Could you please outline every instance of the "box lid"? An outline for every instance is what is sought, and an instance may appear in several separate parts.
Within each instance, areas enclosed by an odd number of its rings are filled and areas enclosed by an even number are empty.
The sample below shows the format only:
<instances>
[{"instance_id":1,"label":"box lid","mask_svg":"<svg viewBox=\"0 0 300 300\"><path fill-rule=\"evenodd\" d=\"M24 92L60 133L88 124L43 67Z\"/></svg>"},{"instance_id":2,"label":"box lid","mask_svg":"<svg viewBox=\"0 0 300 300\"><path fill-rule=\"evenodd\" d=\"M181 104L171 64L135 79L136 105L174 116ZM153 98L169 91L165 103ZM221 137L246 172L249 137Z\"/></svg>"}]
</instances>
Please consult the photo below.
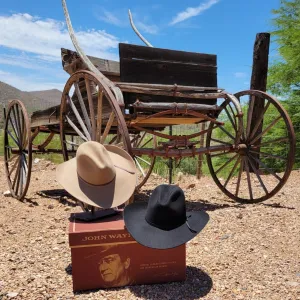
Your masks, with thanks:
<instances>
[{"instance_id":1,"label":"box lid","mask_svg":"<svg viewBox=\"0 0 300 300\"><path fill-rule=\"evenodd\" d=\"M78 219L82 213L73 213L70 218L69 229L69 244L71 247L83 247L87 245L98 245L116 243L120 243L135 242L135 241L128 232L125 227L125 224L123 218L123 214L119 213L112 216L108 216L104 218L93 221L85 222Z\"/></svg>"}]
</instances>

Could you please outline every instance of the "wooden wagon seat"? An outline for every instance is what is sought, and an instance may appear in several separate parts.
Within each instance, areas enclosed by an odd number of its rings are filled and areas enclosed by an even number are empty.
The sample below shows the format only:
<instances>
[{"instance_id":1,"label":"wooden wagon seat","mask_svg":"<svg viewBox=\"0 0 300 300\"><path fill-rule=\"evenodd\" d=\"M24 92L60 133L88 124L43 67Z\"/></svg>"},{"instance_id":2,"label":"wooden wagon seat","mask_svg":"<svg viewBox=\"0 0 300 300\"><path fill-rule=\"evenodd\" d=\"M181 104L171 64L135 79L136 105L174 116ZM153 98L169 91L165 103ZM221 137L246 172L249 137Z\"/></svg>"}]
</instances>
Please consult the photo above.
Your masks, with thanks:
<instances>
[{"instance_id":1,"label":"wooden wagon seat","mask_svg":"<svg viewBox=\"0 0 300 300\"><path fill-rule=\"evenodd\" d=\"M125 105L126 107L133 106L142 110L150 110L154 107L164 109L170 105L175 105L179 108L183 108L185 104L193 104L194 107L203 108L206 110L214 110L219 108L216 105L216 100L218 93L222 93L222 90L217 88L217 76L216 55L197 53L140 46L119 43L120 65L120 73L121 83L116 83L123 92Z\"/></svg>"}]
</instances>

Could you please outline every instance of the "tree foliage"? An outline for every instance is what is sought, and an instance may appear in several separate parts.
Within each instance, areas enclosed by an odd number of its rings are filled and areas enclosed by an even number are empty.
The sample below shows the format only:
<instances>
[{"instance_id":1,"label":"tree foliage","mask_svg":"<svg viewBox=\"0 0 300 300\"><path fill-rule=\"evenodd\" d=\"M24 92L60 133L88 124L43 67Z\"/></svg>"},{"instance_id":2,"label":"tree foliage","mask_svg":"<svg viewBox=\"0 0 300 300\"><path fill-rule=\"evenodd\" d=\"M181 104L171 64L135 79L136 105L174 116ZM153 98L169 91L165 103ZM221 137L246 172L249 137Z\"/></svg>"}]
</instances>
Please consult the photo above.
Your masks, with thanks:
<instances>
[{"instance_id":1,"label":"tree foliage","mask_svg":"<svg viewBox=\"0 0 300 300\"><path fill-rule=\"evenodd\" d=\"M289 1L285 0L281 0L281 7L272 11L274 15L272 22L274 26L274 31L272 32L272 36L278 47L279 58L274 60L269 70L268 87L275 94L280 95L289 94L295 92L300 92L300 0L295 0Z\"/></svg>"},{"instance_id":2,"label":"tree foliage","mask_svg":"<svg viewBox=\"0 0 300 300\"><path fill-rule=\"evenodd\" d=\"M272 22L274 26L273 32L271 33L274 40L278 47L278 58L273 61L269 69L268 82L268 89L273 94L282 96L285 100L282 103L287 111L292 121L295 130L297 147L298 149L300 146L300 0L280 0L281 4L279 8L272 11L274 15ZM300 168L300 151L296 151L296 162L294 166L296 168Z\"/></svg>"}]
</instances>

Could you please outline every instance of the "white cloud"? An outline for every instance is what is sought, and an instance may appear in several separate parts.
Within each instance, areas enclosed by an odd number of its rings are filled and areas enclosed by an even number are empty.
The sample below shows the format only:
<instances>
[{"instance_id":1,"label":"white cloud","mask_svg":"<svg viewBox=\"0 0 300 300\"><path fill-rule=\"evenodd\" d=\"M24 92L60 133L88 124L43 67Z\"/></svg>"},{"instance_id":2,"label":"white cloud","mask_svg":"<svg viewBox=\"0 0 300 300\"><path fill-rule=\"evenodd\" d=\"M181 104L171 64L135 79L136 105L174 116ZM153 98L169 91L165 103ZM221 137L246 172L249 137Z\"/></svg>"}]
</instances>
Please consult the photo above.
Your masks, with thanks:
<instances>
[{"instance_id":1,"label":"white cloud","mask_svg":"<svg viewBox=\"0 0 300 300\"><path fill-rule=\"evenodd\" d=\"M180 12L174 17L170 23L170 25L174 25L177 23L181 22L190 18L193 17L197 16L207 10L215 4L216 4L220 1L218 0L207 0L207 1L203 3L197 7L189 7L184 11Z\"/></svg>"},{"instance_id":2,"label":"white cloud","mask_svg":"<svg viewBox=\"0 0 300 300\"><path fill-rule=\"evenodd\" d=\"M24 53L23 53L16 55L4 54L0 54L0 64L7 65L16 66L27 69L38 70L42 70L46 71L50 69L47 67L48 63L49 60L45 61L38 57L31 57Z\"/></svg>"},{"instance_id":3,"label":"white cloud","mask_svg":"<svg viewBox=\"0 0 300 300\"><path fill-rule=\"evenodd\" d=\"M43 19L26 14L14 14L10 16L0 16L1 31L0 32L0 46L2 46L27 52L36 54L45 59L51 61L60 60L60 48L62 47L74 49L73 48L69 35L63 22L51 19ZM86 31L80 31L76 32L76 36L80 44L86 53L86 54L108 59L117 59L117 55L111 52L113 49L117 49L119 41L118 38L101 30L90 30Z\"/></svg>"},{"instance_id":4,"label":"white cloud","mask_svg":"<svg viewBox=\"0 0 300 300\"><path fill-rule=\"evenodd\" d=\"M247 74L243 72L235 72L234 75L236 78L246 78L247 76Z\"/></svg>"},{"instance_id":5,"label":"white cloud","mask_svg":"<svg viewBox=\"0 0 300 300\"><path fill-rule=\"evenodd\" d=\"M150 34L157 34L159 29L158 28L156 25L148 25L139 21L136 24L138 29L142 29L140 30Z\"/></svg>"},{"instance_id":6,"label":"white cloud","mask_svg":"<svg viewBox=\"0 0 300 300\"><path fill-rule=\"evenodd\" d=\"M36 91L54 89L58 89L62 91L64 87L65 83L63 80L60 84L60 82L56 82L46 81L44 79L34 75L28 76L23 76L18 74L7 72L0 70L0 81L4 82L17 88L23 91ZM68 77L66 74L65 78L66 77L65 81L66 81Z\"/></svg>"},{"instance_id":7,"label":"white cloud","mask_svg":"<svg viewBox=\"0 0 300 300\"><path fill-rule=\"evenodd\" d=\"M124 22L123 22L117 17L115 13L110 12L104 9L102 9L101 14L102 15L98 14L97 13L97 17L98 19L110 24L117 26L122 27L125 25Z\"/></svg>"}]
</instances>

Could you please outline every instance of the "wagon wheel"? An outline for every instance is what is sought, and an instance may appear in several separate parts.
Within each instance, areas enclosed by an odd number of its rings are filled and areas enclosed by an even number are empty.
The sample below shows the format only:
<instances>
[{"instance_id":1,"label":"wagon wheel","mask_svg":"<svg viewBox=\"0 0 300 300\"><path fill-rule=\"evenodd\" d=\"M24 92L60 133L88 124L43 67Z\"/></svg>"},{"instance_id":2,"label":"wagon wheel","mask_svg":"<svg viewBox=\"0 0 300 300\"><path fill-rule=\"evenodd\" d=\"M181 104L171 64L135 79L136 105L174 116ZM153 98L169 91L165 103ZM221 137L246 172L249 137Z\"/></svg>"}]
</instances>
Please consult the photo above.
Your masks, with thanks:
<instances>
[{"instance_id":1,"label":"wagon wheel","mask_svg":"<svg viewBox=\"0 0 300 300\"><path fill-rule=\"evenodd\" d=\"M74 74L70 77L65 86L62 97L60 111L60 130L63 156L65 161L70 158L70 152L73 152L73 156L80 144L86 141L96 141L102 144L111 144L119 146L131 153L131 147L128 132L125 121L118 103L115 97L103 81L96 75L88 71L82 71Z\"/></svg>"},{"instance_id":2,"label":"wagon wheel","mask_svg":"<svg viewBox=\"0 0 300 300\"><path fill-rule=\"evenodd\" d=\"M156 158L153 155L152 157L144 155L134 155L133 158L135 162L137 171L137 180L136 189L138 190L139 189L146 183L150 176L154 166ZM138 132L140 133L132 134L130 138L132 148L143 148L145 147L155 149L157 146L156 136L151 134L147 134L146 132ZM133 152L134 154L134 149Z\"/></svg>"},{"instance_id":3,"label":"wagon wheel","mask_svg":"<svg viewBox=\"0 0 300 300\"><path fill-rule=\"evenodd\" d=\"M243 203L257 203L268 199L275 195L282 187L288 179L294 162L295 150L295 136L293 127L290 119L287 113L283 107L276 99L265 93L259 91L250 90L240 92L234 95L239 99L243 113L243 117L238 117L231 102L225 101L222 105L223 109L218 117L226 124L209 131L207 137L207 147L214 145L233 145L232 149L226 152L221 151L207 154L207 161L210 172L214 180L220 189L228 196L238 202ZM254 104L261 106L258 114L253 110ZM239 126L241 126L241 136L237 134Z\"/></svg>"},{"instance_id":4,"label":"wagon wheel","mask_svg":"<svg viewBox=\"0 0 300 300\"><path fill-rule=\"evenodd\" d=\"M30 180L32 163L32 149L30 123L25 107L21 101L17 100L14 100L9 103L4 128L4 151L5 169L8 183L12 196L19 200L23 200L28 189Z\"/></svg>"},{"instance_id":5,"label":"wagon wheel","mask_svg":"<svg viewBox=\"0 0 300 300\"><path fill-rule=\"evenodd\" d=\"M60 109L60 132L63 156L65 161L74 156L80 144L87 141L96 141L104 145L107 144L116 145L124 149L131 154L132 153L128 130L119 105L115 97L105 83L96 75L88 71L81 71L75 73L70 77L65 86L62 97ZM83 209L87 211L94 210L95 208L80 203Z\"/></svg>"}]
</instances>

